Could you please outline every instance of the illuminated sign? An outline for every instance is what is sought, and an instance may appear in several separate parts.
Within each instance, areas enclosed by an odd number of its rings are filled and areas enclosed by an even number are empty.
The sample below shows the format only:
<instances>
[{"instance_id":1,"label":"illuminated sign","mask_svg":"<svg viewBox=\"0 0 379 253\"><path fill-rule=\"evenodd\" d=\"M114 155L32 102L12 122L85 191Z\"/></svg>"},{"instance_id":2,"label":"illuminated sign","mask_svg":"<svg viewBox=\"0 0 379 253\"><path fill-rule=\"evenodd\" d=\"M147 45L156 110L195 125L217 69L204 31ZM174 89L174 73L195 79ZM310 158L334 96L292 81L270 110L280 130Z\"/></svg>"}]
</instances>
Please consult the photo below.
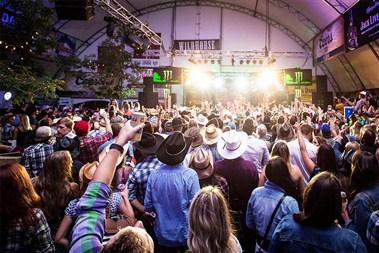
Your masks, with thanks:
<instances>
[{"instance_id":1,"label":"illuminated sign","mask_svg":"<svg viewBox=\"0 0 379 253\"><path fill-rule=\"evenodd\" d=\"M284 72L284 83L287 85L312 85L312 70L310 69L286 69Z\"/></svg>"},{"instance_id":2,"label":"illuminated sign","mask_svg":"<svg viewBox=\"0 0 379 253\"><path fill-rule=\"evenodd\" d=\"M153 77L153 83L156 84L169 84L173 85L182 83L182 68L168 67L164 67L166 68L157 68L153 70L152 79Z\"/></svg>"}]
</instances>

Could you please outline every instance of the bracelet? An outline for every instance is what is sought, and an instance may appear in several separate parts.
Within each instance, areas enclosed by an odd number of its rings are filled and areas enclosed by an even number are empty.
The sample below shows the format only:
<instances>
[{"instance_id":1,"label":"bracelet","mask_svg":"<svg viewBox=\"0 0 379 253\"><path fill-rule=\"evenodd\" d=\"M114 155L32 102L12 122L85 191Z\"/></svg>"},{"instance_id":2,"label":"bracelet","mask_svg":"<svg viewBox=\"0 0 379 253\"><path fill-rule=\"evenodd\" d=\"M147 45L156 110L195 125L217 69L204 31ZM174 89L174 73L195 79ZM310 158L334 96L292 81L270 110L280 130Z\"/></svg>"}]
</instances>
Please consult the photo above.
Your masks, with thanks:
<instances>
[{"instance_id":1,"label":"bracelet","mask_svg":"<svg viewBox=\"0 0 379 253\"><path fill-rule=\"evenodd\" d=\"M109 150L114 149L118 150L120 153L121 154L123 154L124 150L123 146L120 145L115 143L112 143L109 148Z\"/></svg>"}]
</instances>

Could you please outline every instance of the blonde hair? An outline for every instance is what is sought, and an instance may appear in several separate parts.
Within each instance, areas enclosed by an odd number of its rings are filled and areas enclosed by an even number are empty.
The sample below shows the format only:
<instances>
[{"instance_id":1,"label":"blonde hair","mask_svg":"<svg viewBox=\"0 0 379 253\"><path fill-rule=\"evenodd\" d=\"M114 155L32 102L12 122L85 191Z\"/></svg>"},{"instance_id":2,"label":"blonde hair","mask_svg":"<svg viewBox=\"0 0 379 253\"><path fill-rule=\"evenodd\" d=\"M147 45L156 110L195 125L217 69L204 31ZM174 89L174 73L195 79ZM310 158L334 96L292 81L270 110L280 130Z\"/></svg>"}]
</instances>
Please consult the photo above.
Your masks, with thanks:
<instances>
[{"instance_id":1,"label":"blonde hair","mask_svg":"<svg viewBox=\"0 0 379 253\"><path fill-rule=\"evenodd\" d=\"M24 132L32 130L32 128L30 124L29 116L24 114L23 114L21 115L20 116L20 123L18 127L22 132Z\"/></svg>"},{"instance_id":2,"label":"blonde hair","mask_svg":"<svg viewBox=\"0 0 379 253\"><path fill-rule=\"evenodd\" d=\"M58 123L58 124L62 124L64 125L71 130L73 130L74 126L74 121L68 117L63 117L65 118L60 119Z\"/></svg>"},{"instance_id":3,"label":"blonde hair","mask_svg":"<svg viewBox=\"0 0 379 253\"><path fill-rule=\"evenodd\" d=\"M236 246L236 241L233 237L233 230L228 206L224 197L220 190L216 187L211 186L207 186L197 193L192 202L189 211L189 234L187 244L188 242L189 251L195 253L230 253L235 252Z\"/></svg>"},{"instance_id":4,"label":"blonde hair","mask_svg":"<svg viewBox=\"0 0 379 253\"><path fill-rule=\"evenodd\" d=\"M119 232L115 234L105 246L101 252L104 253L154 253L154 244L152 239L145 229L142 228L132 227L129 226L120 230Z\"/></svg>"}]
</instances>

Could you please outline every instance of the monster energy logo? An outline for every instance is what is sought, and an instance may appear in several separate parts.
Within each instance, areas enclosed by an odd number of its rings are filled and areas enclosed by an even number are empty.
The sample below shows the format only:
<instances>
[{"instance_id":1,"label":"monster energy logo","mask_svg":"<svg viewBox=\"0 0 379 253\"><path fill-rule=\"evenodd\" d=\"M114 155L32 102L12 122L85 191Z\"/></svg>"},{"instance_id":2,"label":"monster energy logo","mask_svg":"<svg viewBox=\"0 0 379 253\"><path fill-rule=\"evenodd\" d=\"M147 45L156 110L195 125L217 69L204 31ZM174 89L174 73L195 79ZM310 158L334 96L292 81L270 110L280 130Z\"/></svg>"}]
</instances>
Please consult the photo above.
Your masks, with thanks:
<instances>
[{"instance_id":1,"label":"monster energy logo","mask_svg":"<svg viewBox=\"0 0 379 253\"><path fill-rule=\"evenodd\" d=\"M295 72L295 82L297 83L301 83L301 82L303 79L303 72Z\"/></svg>"},{"instance_id":2,"label":"monster energy logo","mask_svg":"<svg viewBox=\"0 0 379 253\"><path fill-rule=\"evenodd\" d=\"M172 75L172 70L165 70L163 71L164 75L164 80L168 81L172 79L173 73Z\"/></svg>"}]
</instances>

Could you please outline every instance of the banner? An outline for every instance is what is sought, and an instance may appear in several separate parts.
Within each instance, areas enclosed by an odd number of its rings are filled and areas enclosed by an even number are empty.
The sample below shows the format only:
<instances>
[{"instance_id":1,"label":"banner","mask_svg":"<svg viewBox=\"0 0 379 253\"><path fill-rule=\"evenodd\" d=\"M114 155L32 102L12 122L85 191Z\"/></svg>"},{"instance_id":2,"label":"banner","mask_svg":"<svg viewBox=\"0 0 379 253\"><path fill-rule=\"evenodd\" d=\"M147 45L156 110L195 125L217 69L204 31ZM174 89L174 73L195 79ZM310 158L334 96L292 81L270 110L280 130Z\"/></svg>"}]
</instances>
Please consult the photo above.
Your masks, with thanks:
<instances>
[{"instance_id":1,"label":"banner","mask_svg":"<svg viewBox=\"0 0 379 253\"><path fill-rule=\"evenodd\" d=\"M345 29L345 40L346 46L349 50L353 50L369 42L374 40L379 37L379 0L374 0L370 1L367 0L363 1L358 2L346 12L344 13Z\"/></svg>"},{"instance_id":2,"label":"banner","mask_svg":"<svg viewBox=\"0 0 379 253\"><path fill-rule=\"evenodd\" d=\"M155 68L153 71L153 75L152 76L153 80L153 84L166 85L170 84L168 85L182 84L183 80L183 70L182 68L170 67L163 67L159 68Z\"/></svg>"},{"instance_id":3,"label":"banner","mask_svg":"<svg viewBox=\"0 0 379 253\"><path fill-rule=\"evenodd\" d=\"M340 17L328 26L318 35L316 37L313 42L314 44L314 51L315 59L316 63L319 63L331 58L331 57L335 56L340 53L343 53L345 49L344 44L344 21L342 17Z\"/></svg>"},{"instance_id":4,"label":"banner","mask_svg":"<svg viewBox=\"0 0 379 253\"><path fill-rule=\"evenodd\" d=\"M175 40L174 43L174 48L175 50L184 51L190 51L215 50L219 50L221 49L220 44L220 40L218 39L209 39L207 40Z\"/></svg>"},{"instance_id":5,"label":"banner","mask_svg":"<svg viewBox=\"0 0 379 253\"><path fill-rule=\"evenodd\" d=\"M73 37L61 32L57 32L56 35L57 40L56 55L58 57L65 58L73 56L75 56L77 39L76 39Z\"/></svg>"},{"instance_id":6,"label":"banner","mask_svg":"<svg viewBox=\"0 0 379 253\"><path fill-rule=\"evenodd\" d=\"M137 65L141 67L150 68L154 68L159 67L160 61L160 56L161 46L159 45L151 44L148 49L141 53L137 52L139 51L134 50L133 56L132 63ZM161 33L157 33L157 35L161 37Z\"/></svg>"},{"instance_id":7,"label":"banner","mask_svg":"<svg viewBox=\"0 0 379 253\"><path fill-rule=\"evenodd\" d=\"M312 69L298 69L294 68L296 69L285 69L284 72L284 77L283 77L285 86L286 85L312 85Z\"/></svg>"}]
</instances>

